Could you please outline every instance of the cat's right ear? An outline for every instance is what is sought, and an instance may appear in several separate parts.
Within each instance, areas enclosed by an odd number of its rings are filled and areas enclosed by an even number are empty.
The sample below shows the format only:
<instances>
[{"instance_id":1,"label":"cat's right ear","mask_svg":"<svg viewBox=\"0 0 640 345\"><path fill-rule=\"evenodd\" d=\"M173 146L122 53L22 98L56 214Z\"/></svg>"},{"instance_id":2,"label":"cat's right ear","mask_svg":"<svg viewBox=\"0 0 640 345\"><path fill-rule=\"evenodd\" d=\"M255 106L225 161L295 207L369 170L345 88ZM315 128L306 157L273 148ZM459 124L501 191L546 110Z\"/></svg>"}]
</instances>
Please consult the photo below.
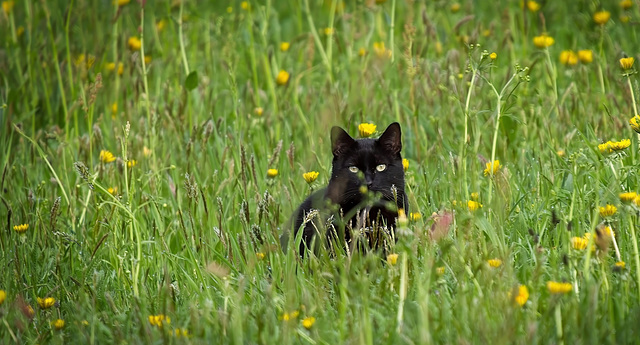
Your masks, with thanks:
<instances>
[{"instance_id":1,"label":"cat's right ear","mask_svg":"<svg viewBox=\"0 0 640 345\"><path fill-rule=\"evenodd\" d=\"M334 126L331 130L332 152L335 157L339 156L347 151L355 145L355 140L346 132L340 127Z\"/></svg>"}]
</instances>

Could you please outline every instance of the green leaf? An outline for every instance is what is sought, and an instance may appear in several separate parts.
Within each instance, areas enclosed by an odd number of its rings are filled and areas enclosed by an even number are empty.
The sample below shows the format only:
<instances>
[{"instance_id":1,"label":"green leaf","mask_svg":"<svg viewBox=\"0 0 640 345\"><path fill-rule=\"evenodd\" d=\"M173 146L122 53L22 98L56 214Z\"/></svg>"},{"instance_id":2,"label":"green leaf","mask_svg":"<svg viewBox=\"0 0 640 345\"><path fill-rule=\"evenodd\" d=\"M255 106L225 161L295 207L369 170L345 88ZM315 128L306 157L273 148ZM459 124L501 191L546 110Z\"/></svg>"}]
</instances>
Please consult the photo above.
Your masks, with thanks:
<instances>
[{"instance_id":1,"label":"green leaf","mask_svg":"<svg viewBox=\"0 0 640 345\"><path fill-rule=\"evenodd\" d=\"M197 71L194 70L186 77L185 82L185 87L186 87L188 91L192 91L194 89L198 86L198 76Z\"/></svg>"}]
</instances>

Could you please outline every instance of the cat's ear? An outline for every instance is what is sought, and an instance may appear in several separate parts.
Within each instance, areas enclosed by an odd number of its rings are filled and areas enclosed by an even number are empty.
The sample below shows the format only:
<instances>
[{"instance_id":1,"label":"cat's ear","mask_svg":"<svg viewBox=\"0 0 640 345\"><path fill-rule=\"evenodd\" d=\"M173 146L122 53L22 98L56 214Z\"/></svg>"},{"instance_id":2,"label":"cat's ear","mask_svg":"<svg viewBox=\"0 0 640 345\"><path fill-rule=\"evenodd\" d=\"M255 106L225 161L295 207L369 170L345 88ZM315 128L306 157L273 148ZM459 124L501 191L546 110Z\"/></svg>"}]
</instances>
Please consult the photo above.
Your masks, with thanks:
<instances>
[{"instance_id":1,"label":"cat's ear","mask_svg":"<svg viewBox=\"0 0 640 345\"><path fill-rule=\"evenodd\" d=\"M349 149L355 145L355 140L346 132L340 127L334 126L331 130L332 151L334 156L338 156L349 150Z\"/></svg>"},{"instance_id":2,"label":"cat's ear","mask_svg":"<svg viewBox=\"0 0 640 345\"><path fill-rule=\"evenodd\" d=\"M393 122L395 123L390 124L385 131L377 141L383 148L394 154L399 154L402 148L401 135L401 130L400 126L397 122Z\"/></svg>"}]
</instances>

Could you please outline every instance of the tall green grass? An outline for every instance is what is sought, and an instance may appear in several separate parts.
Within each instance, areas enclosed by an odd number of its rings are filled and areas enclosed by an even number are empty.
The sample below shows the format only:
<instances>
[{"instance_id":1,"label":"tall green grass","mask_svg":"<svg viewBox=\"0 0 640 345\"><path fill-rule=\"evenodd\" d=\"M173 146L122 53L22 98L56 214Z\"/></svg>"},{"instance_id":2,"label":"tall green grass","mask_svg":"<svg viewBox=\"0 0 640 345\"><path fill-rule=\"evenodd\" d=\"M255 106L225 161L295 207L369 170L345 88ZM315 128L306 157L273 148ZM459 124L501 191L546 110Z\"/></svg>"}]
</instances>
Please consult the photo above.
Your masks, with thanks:
<instances>
[{"instance_id":1,"label":"tall green grass","mask_svg":"<svg viewBox=\"0 0 640 345\"><path fill-rule=\"evenodd\" d=\"M465 344L562 343L633 343L640 312L640 261L638 251L638 204L620 201L621 192L638 192L638 137L628 122L637 112L637 66L623 71L619 58L638 55L638 3L625 10L618 2L544 2L538 10L531 1L519 2L320 1L176 2L76 1L4 2L0 18L0 170L0 250L0 343L362 343L461 343ZM302 258L280 248L278 239L291 213L307 195L328 182L331 166L329 128L338 124L355 136L359 123L375 123L379 130L395 120L402 125L410 219L400 230L388 260L377 253ZM592 50L593 60L569 65L562 50ZM630 147L610 153L597 145L631 138ZM448 215L456 215L446 234L437 240L434 231ZM533 38L545 33L554 38L554 45L538 49ZM552 294L547 283L569 282L571 292ZM604 9L612 14L606 25L595 24L593 14ZM319 180L307 185L301 174L318 170ZM611 217L599 211L608 203L618 208ZM499 160L500 168L483 173L493 160ZM480 203L474 212L468 207L470 199ZM267 177L267 169L277 169L277 176ZM489 259L500 259L499 267L490 266ZM614 238L606 236L605 225L612 229Z\"/></svg>"}]
</instances>

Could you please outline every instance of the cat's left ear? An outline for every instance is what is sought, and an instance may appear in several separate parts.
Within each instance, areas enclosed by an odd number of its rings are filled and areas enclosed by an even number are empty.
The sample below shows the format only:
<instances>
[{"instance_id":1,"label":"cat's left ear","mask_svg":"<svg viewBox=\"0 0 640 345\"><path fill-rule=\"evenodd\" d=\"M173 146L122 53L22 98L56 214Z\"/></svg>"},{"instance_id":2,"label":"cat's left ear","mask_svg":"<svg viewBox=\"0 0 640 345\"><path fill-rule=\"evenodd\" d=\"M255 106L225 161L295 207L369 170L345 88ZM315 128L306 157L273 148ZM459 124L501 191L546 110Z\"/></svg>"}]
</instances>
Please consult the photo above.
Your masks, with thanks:
<instances>
[{"instance_id":1,"label":"cat's left ear","mask_svg":"<svg viewBox=\"0 0 640 345\"><path fill-rule=\"evenodd\" d=\"M391 153L396 154L400 153L402 148L401 135L401 129L399 123L395 122L390 124L380 138L377 140L379 145L380 145Z\"/></svg>"}]
</instances>

